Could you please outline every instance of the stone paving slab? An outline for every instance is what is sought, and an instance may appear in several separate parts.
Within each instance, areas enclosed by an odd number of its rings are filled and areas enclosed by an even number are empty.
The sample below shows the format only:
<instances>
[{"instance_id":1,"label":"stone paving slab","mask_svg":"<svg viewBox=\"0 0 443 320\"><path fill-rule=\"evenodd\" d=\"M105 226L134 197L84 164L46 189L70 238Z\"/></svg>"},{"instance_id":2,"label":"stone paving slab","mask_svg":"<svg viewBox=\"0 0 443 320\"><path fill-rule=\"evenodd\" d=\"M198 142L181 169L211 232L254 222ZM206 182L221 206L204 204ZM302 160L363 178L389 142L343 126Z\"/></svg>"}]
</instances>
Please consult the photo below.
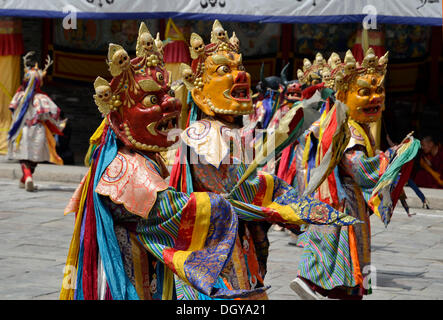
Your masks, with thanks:
<instances>
[{"instance_id":1,"label":"stone paving slab","mask_svg":"<svg viewBox=\"0 0 443 320\"><path fill-rule=\"evenodd\" d=\"M88 168L81 166L66 165L60 166L52 164L38 164L35 172L33 176L36 181L54 182L71 183L79 183L84 176L87 172ZM20 165L16 162L8 161L4 159L0 164L0 179L12 179L17 180L21 178L22 174Z\"/></svg>"}]
</instances>

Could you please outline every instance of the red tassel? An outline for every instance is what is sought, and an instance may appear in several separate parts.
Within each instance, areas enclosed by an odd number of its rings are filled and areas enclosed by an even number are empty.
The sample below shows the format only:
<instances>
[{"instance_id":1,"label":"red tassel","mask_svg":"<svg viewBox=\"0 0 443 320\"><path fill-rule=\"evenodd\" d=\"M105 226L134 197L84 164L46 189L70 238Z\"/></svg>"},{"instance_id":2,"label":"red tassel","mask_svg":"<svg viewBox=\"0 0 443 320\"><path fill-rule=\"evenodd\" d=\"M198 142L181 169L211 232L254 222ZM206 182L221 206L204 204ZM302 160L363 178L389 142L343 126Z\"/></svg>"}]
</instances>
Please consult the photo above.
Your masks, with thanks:
<instances>
[{"instance_id":1,"label":"red tassel","mask_svg":"<svg viewBox=\"0 0 443 320\"><path fill-rule=\"evenodd\" d=\"M180 162L181 152L181 148L179 148L176 153L175 158L174 164L171 170L170 179L169 185L174 188L177 189L178 183L180 176Z\"/></svg>"},{"instance_id":2,"label":"red tassel","mask_svg":"<svg viewBox=\"0 0 443 320\"><path fill-rule=\"evenodd\" d=\"M307 88L302 91L302 100L308 99L312 97L315 93L315 92L324 88L324 83L319 83L321 84L314 85Z\"/></svg>"},{"instance_id":3,"label":"red tassel","mask_svg":"<svg viewBox=\"0 0 443 320\"><path fill-rule=\"evenodd\" d=\"M86 203L86 216L84 237L83 273L82 278L83 292L85 300L97 300L97 274L98 252L96 221L93 197L94 188L93 187L93 181L89 182ZM91 177L95 177L97 161L95 162L92 169Z\"/></svg>"},{"instance_id":4,"label":"red tassel","mask_svg":"<svg viewBox=\"0 0 443 320\"><path fill-rule=\"evenodd\" d=\"M413 166L414 159L403 165L400 174L400 178L397 184L391 194L391 198L393 206L393 210L394 209L399 198L401 193L402 193L404 185L406 184L409 179Z\"/></svg>"},{"instance_id":5,"label":"red tassel","mask_svg":"<svg viewBox=\"0 0 443 320\"><path fill-rule=\"evenodd\" d=\"M285 173L289 164L289 160L291 153L293 145L291 144L282 151L282 155L280 161L277 174L277 177L284 180Z\"/></svg>"},{"instance_id":6,"label":"red tassel","mask_svg":"<svg viewBox=\"0 0 443 320\"><path fill-rule=\"evenodd\" d=\"M293 161L290 166L284 179L287 183L292 185L292 183L295 177L297 172L296 165L296 161Z\"/></svg>"},{"instance_id":7,"label":"red tassel","mask_svg":"<svg viewBox=\"0 0 443 320\"><path fill-rule=\"evenodd\" d=\"M53 134L58 134L56 135L62 136L64 135L63 132L58 129L58 127L54 125L51 121L48 120L44 120L45 124L48 128Z\"/></svg>"}]
</instances>

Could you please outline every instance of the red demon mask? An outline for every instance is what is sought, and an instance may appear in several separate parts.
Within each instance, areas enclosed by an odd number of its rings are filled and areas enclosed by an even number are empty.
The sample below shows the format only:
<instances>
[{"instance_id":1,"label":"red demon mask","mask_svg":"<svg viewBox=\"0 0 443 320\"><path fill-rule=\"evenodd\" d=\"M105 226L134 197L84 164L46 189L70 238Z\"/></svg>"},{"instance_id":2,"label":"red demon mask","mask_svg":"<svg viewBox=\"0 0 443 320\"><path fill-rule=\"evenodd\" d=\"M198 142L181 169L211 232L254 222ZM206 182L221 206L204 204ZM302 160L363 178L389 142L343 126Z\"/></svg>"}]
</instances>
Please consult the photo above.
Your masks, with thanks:
<instances>
[{"instance_id":1,"label":"red demon mask","mask_svg":"<svg viewBox=\"0 0 443 320\"><path fill-rule=\"evenodd\" d=\"M94 98L101 111L106 114L110 126L117 136L126 146L143 151L153 152L164 151L178 140L178 136L171 136L171 129L177 128L181 105L180 101L174 98L174 94L170 87L169 74L164 68L161 55L156 53L149 56L142 56L131 60L129 66L125 61L126 53L122 47L110 44L110 50L108 57L111 73L115 76L109 85L104 79L97 79L95 85L96 94Z\"/></svg>"}]
</instances>

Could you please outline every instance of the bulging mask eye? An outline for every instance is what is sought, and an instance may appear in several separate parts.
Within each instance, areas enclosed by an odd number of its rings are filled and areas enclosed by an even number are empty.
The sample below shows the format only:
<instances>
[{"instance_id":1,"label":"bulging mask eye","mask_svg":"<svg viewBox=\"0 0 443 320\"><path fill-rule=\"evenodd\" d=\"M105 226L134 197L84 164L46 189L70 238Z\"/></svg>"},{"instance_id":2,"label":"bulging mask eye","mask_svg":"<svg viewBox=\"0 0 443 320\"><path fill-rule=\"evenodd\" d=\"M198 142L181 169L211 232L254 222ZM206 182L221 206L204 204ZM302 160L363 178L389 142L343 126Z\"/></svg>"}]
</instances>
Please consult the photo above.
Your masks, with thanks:
<instances>
[{"instance_id":1,"label":"bulging mask eye","mask_svg":"<svg viewBox=\"0 0 443 320\"><path fill-rule=\"evenodd\" d=\"M158 98L154 95L148 95L150 96L146 96L143 100L143 105L148 108L158 104Z\"/></svg>"},{"instance_id":2,"label":"bulging mask eye","mask_svg":"<svg viewBox=\"0 0 443 320\"><path fill-rule=\"evenodd\" d=\"M367 88L362 88L358 90L358 94L361 96L369 96L370 94L370 90Z\"/></svg>"},{"instance_id":3,"label":"bulging mask eye","mask_svg":"<svg viewBox=\"0 0 443 320\"><path fill-rule=\"evenodd\" d=\"M175 97L175 91L171 89L168 91L168 95L171 97Z\"/></svg>"},{"instance_id":4,"label":"bulging mask eye","mask_svg":"<svg viewBox=\"0 0 443 320\"><path fill-rule=\"evenodd\" d=\"M230 72L230 68L228 66L224 65L223 66L219 66L216 71L220 75L224 75Z\"/></svg>"},{"instance_id":5,"label":"bulging mask eye","mask_svg":"<svg viewBox=\"0 0 443 320\"><path fill-rule=\"evenodd\" d=\"M164 77L162 73L161 72L157 72L156 77L157 75L157 80L161 82L162 82L164 81Z\"/></svg>"},{"instance_id":6,"label":"bulging mask eye","mask_svg":"<svg viewBox=\"0 0 443 320\"><path fill-rule=\"evenodd\" d=\"M382 86L378 86L375 91L377 94L382 94L384 92L384 88Z\"/></svg>"}]
</instances>

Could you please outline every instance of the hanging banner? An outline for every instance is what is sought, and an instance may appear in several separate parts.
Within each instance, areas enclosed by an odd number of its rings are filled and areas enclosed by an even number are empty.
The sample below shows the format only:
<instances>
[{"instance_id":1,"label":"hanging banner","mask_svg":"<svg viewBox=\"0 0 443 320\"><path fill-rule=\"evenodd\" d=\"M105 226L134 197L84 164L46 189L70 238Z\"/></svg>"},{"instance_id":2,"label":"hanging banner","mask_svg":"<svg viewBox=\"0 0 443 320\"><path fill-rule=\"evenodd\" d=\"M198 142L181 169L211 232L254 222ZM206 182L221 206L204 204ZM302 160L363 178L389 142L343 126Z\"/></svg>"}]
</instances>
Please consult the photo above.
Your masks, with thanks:
<instances>
[{"instance_id":1,"label":"hanging banner","mask_svg":"<svg viewBox=\"0 0 443 320\"><path fill-rule=\"evenodd\" d=\"M168 18L179 19L235 21L241 22L282 23L351 23L362 22L369 17L375 17L378 23L428 25L442 25L442 0L364 0L360 1L350 0L219 0L167 0L157 1L135 0L45 0L32 1L26 0L1 0L0 5L0 15L10 16L54 18L64 18L70 13L75 13L77 18L82 19L147 19Z\"/></svg>"}]
</instances>

